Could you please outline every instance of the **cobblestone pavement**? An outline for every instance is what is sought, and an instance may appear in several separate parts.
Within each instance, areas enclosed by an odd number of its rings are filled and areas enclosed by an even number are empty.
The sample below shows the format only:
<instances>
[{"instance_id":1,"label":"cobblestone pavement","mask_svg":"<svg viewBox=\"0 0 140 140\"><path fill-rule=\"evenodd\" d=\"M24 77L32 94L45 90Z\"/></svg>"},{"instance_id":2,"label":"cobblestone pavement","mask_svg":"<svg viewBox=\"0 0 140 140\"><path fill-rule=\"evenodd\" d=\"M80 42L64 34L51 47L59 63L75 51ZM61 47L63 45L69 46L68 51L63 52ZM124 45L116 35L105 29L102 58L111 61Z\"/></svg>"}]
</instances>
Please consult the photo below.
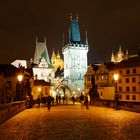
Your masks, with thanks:
<instances>
[{"instance_id":1,"label":"cobblestone pavement","mask_svg":"<svg viewBox=\"0 0 140 140\"><path fill-rule=\"evenodd\" d=\"M86 140L140 140L140 114L138 113L120 110L116 110L109 108L91 106L89 110L81 109L80 104L75 105L55 106L49 111L45 108L37 108L27 109L8 120L0 125L0 140Z\"/></svg>"}]
</instances>

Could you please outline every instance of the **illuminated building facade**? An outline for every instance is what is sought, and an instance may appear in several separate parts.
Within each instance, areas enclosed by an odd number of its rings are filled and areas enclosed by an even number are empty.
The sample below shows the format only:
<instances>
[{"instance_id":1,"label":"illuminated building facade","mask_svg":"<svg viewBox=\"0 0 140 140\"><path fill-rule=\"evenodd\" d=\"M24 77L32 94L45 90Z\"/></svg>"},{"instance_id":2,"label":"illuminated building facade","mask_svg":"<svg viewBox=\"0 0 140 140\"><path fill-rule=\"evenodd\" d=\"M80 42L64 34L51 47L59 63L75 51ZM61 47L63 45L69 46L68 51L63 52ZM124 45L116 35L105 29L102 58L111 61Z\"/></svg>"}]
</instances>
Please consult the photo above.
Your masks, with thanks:
<instances>
[{"instance_id":1,"label":"illuminated building facade","mask_svg":"<svg viewBox=\"0 0 140 140\"><path fill-rule=\"evenodd\" d=\"M121 46L120 44L119 50L115 55L112 51L111 60L111 62L118 63L122 61L123 60L128 59L129 56L128 51L127 49L125 54L124 52L123 52L121 48Z\"/></svg>"},{"instance_id":2,"label":"illuminated building facade","mask_svg":"<svg viewBox=\"0 0 140 140\"><path fill-rule=\"evenodd\" d=\"M56 55L53 49L51 60L52 66L54 67L55 71L56 71L59 67L61 71L64 67L64 63L63 59L61 59L59 52L59 50L57 54Z\"/></svg>"},{"instance_id":3,"label":"illuminated building facade","mask_svg":"<svg viewBox=\"0 0 140 140\"><path fill-rule=\"evenodd\" d=\"M72 19L72 15L70 18L70 22L69 39L69 43L63 47L64 63L64 80L65 84L67 84L69 88L70 86L71 91L76 92L78 92L80 90L84 90L84 81L83 77L87 69L87 59L88 47L87 32L86 34L86 38L84 43L81 42L79 27L78 22L78 16L76 19Z\"/></svg>"},{"instance_id":4,"label":"illuminated building facade","mask_svg":"<svg viewBox=\"0 0 140 140\"><path fill-rule=\"evenodd\" d=\"M115 66L113 70L114 72L119 74L119 78L117 82L117 91L119 95L119 99L120 101L131 102L140 102L140 56L136 57L133 57L126 60L121 61L118 65Z\"/></svg>"},{"instance_id":5,"label":"illuminated building facade","mask_svg":"<svg viewBox=\"0 0 140 140\"><path fill-rule=\"evenodd\" d=\"M45 38L45 42L38 42L36 38L36 46L35 51L34 58L33 62L36 64L33 68L33 73L35 81L36 80L45 80L47 82L54 83L55 71L51 64L47 48L46 44L46 40Z\"/></svg>"}]
</instances>

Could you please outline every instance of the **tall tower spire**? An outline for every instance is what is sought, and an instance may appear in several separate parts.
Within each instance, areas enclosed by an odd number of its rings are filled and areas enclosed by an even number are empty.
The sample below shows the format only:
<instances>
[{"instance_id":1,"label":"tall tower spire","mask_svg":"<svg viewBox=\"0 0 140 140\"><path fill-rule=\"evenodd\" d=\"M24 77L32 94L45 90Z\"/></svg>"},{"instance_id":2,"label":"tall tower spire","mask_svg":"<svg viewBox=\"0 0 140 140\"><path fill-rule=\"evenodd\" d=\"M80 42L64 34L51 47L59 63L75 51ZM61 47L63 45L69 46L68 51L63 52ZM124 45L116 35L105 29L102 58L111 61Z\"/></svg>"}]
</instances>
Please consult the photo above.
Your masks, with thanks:
<instances>
[{"instance_id":1,"label":"tall tower spire","mask_svg":"<svg viewBox=\"0 0 140 140\"><path fill-rule=\"evenodd\" d=\"M45 35L44 42L46 45L46 37Z\"/></svg>"},{"instance_id":2,"label":"tall tower spire","mask_svg":"<svg viewBox=\"0 0 140 140\"><path fill-rule=\"evenodd\" d=\"M115 56L112 50L111 61L111 62L115 62Z\"/></svg>"},{"instance_id":3,"label":"tall tower spire","mask_svg":"<svg viewBox=\"0 0 140 140\"><path fill-rule=\"evenodd\" d=\"M79 17L78 14L76 14L76 18L78 21Z\"/></svg>"},{"instance_id":4,"label":"tall tower spire","mask_svg":"<svg viewBox=\"0 0 140 140\"><path fill-rule=\"evenodd\" d=\"M121 47L121 43L119 46L119 52L122 52Z\"/></svg>"},{"instance_id":5,"label":"tall tower spire","mask_svg":"<svg viewBox=\"0 0 140 140\"><path fill-rule=\"evenodd\" d=\"M88 45L88 39L87 34L87 30L85 31L86 37L86 45Z\"/></svg>"},{"instance_id":6,"label":"tall tower spire","mask_svg":"<svg viewBox=\"0 0 140 140\"><path fill-rule=\"evenodd\" d=\"M63 36L62 41L62 45L64 48L65 42L65 34L63 32L63 34L62 38Z\"/></svg>"},{"instance_id":7,"label":"tall tower spire","mask_svg":"<svg viewBox=\"0 0 140 140\"><path fill-rule=\"evenodd\" d=\"M72 13L70 13L70 22L72 19Z\"/></svg>"},{"instance_id":8,"label":"tall tower spire","mask_svg":"<svg viewBox=\"0 0 140 140\"><path fill-rule=\"evenodd\" d=\"M36 34L36 45L38 43L38 39Z\"/></svg>"}]
</instances>

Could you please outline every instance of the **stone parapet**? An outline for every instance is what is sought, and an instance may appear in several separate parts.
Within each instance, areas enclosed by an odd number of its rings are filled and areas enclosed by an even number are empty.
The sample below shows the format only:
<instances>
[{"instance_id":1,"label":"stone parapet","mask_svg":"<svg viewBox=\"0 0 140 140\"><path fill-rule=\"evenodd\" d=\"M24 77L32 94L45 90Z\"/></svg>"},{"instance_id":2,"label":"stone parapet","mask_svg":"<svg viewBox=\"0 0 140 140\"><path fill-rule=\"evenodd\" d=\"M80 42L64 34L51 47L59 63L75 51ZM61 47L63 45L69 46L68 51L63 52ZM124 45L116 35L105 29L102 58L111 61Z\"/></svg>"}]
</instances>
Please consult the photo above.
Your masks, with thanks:
<instances>
[{"instance_id":1,"label":"stone parapet","mask_svg":"<svg viewBox=\"0 0 140 140\"><path fill-rule=\"evenodd\" d=\"M3 122L7 120L16 114L24 110L25 108L26 110L26 106L25 101L17 101L19 102L15 102L4 104L0 104L0 124Z\"/></svg>"}]
</instances>

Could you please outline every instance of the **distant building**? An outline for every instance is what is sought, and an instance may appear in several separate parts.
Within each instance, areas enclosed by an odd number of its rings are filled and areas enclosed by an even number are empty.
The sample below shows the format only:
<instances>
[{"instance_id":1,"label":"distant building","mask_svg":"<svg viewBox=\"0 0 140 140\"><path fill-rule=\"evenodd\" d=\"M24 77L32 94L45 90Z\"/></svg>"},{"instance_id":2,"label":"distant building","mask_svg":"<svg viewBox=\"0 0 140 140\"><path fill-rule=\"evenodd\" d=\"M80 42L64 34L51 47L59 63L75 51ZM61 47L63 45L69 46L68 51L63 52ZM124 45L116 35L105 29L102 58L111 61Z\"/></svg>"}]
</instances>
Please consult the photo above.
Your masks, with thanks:
<instances>
[{"instance_id":1,"label":"distant building","mask_svg":"<svg viewBox=\"0 0 140 140\"><path fill-rule=\"evenodd\" d=\"M84 89L84 81L83 77L87 69L87 58L88 48L87 31L86 33L85 42L82 43L81 41L79 27L78 20L78 16L76 19L72 19L72 15L70 18L69 43L63 47L64 63L64 83L68 85L68 86L73 92L73 93L77 92L81 90L83 91Z\"/></svg>"},{"instance_id":2,"label":"distant building","mask_svg":"<svg viewBox=\"0 0 140 140\"><path fill-rule=\"evenodd\" d=\"M61 71L64 67L64 62L62 58L61 60L61 57L59 53L59 50L57 54L56 55L53 49L51 60L51 63L55 70L56 71L59 67Z\"/></svg>"},{"instance_id":3,"label":"distant building","mask_svg":"<svg viewBox=\"0 0 140 140\"><path fill-rule=\"evenodd\" d=\"M120 44L119 50L115 55L112 51L111 60L111 62L117 63L121 62L121 61L129 58L128 50L127 49L125 53L124 53L121 48L121 46Z\"/></svg>"}]
</instances>

